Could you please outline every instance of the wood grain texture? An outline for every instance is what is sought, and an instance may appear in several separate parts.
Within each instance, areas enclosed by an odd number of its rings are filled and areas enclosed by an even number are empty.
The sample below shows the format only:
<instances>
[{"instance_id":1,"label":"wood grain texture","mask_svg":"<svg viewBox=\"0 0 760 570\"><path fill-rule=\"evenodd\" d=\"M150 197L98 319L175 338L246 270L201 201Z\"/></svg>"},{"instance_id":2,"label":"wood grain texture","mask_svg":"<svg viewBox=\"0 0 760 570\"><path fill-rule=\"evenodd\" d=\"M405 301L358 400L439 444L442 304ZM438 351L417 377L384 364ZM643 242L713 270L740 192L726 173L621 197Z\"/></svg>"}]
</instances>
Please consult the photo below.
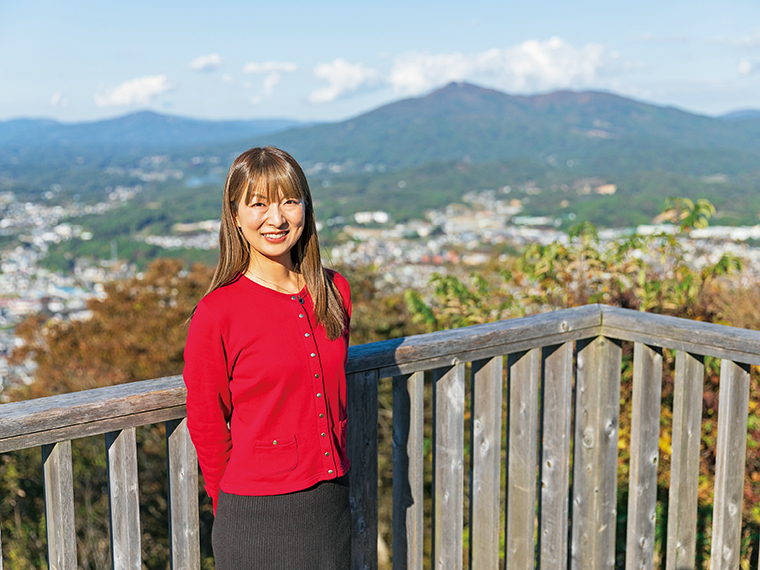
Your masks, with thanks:
<instances>
[{"instance_id":1,"label":"wood grain texture","mask_svg":"<svg viewBox=\"0 0 760 570\"><path fill-rule=\"evenodd\" d=\"M377 568L378 443L378 377L376 371L365 371L347 375L347 404L348 424L347 439L348 453L351 464L349 475L352 525L351 570L368 570Z\"/></svg>"},{"instance_id":2,"label":"wood grain texture","mask_svg":"<svg viewBox=\"0 0 760 570\"><path fill-rule=\"evenodd\" d=\"M185 416L186 391L181 376L143 381L0 405L0 452L10 451L94 435L100 435L111 431L173 419Z\"/></svg>"},{"instance_id":3,"label":"wood grain texture","mask_svg":"<svg viewBox=\"0 0 760 570\"><path fill-rule=\"evenodd\" d=\"M503 375L503 358L500 356L489 359L472 362L472 403L471 454L472 458L470 504L470 570L486 570L497 568L499 560L500 502L501 430Z\"/></svg>"},{"instance_id":4,"label":"wood grain texture","mask_svg":"<svg viewBox=\"0 0 760 570\"><path fill-rule=\"evenodd\" d=\"M666 570L694 570L696 561L696 539L698 504L698 487L704 371L704 358L677 350L673 404L673 411L667 537Z\"/></svg>"},{"instance_id":5,"label":"wood grain texture","mask_svg":"<svg viewBox=\"0 0 760 570\"><path fill-rule=\"evenodd\" d=\"M52 429L17 435L6 439L0 439L0 453L44 445L66 440L98 435L102 435L111 431L116 431L186 417L186 409L184 405L157 409L146 412L129 415L118 415L112 418L105 417L89 423L72 423L71 425Z\"/></svg>"},{"instance_id":6,"label":"wood grain texture","mask_svg":"<svg viewBox=\"0 0 760 570\"><path fill-rule=\"evenodd\" d=\"M172 570L200 570L200 549L198 479L198 463L197 456L188 431L186 419L166 421L168 487L169 509L169 531L171 551L170 562Z\"/></svg>"},{"instance_id":7,"label":"wood grain texture","mask_svg":"<svg viewBox=\"0 0 760 570\"><path fill-rule=\"evenodd\" d=\"M393 570L410 570L422 568L423 561L424 513L423 506L424 474L424 373L420 372L410 375L393 377L393 514L392 518L393 532Z\"/></svg>"},{"instance_id":8,"label":"wood grain texture","mask_svg":"<svg viewBox=\"0 0 760 570\"><path fill-rule=\"evenodd\" d=\"M463 362L450 367L434 370L433 375L434 386L433 395L434 418L433 485L433 524L432 567L437 570L463 570L463 500L465 381L465 366Z\"/></svg>"},{"instance_id":9,"label":"wood grain texture","mask_svg":"<svg viewBox=\"0 0 760 570\"><path fill-rule=\"evenodd\" d=\"M382 377L453 365L455 361L462 362L483 359L580 338L600 335L601 315L600 304L581 307L526 317L397 339L350 347L349 352L348 372L354 372L367 369L379 369Z\"/></svg>"},{"instance_id":10,"label":"wood grain texture","mask_svg":"<svg viewBox=\"0 0 760 570\"><path fill-rule=\"evenodd\" d=\"M655 346L686 351L696 354L725 358L739 362L751 364L760 364L760 331L756 331L668 316L600 305L602 316L602 334L616 339L639 342Z\"/></svg>"},{"instance_id":11,"label":"wood grain texture","mask_svg":"<svg viewBox=\"0 0 760 570\"><path fill-rule=\"evenodd\" d=\"M621 347L618 342L604 337L598 337L592 340L578 342L577 350L576 399L572 502L571 570L607 570L615 567L615 544L618 432L620 403Z\"/></svg>"},{"instance_id":12,"label":"wood grain texture","mask_svg":"<svg viewBox=\"0 0 760 570\"><path fill-rule=\"evenodd\" d=\"M728 359L721 362L721 372L719 394L718 429L716 449L715 495L714 493L711 570L738 570L740 563L741 532L748 412L750 366L736 364Z\"/></svg>"},{"instance_id":13,"label":"wood grain texture","mask_svg":"<svg viewBox=\"0 0 760 570\"><path fill-rule=\"evenodd\" d=\"M571 420L573 377L573 342L542 348L542 451L540 473L539 506L539 570L567 570L569 503Z\"/></svg>"},{"instance_id":14,"label":"wood grain texture","mask_svg":"<svg viewBox=\"0 0 760 570\"><path fill-rule=\"evenodd\" d=\"M529 351L508 355L507 401L508 409L507 422L508 426L506 501L506 566L511 570L532 570L534 566L537 486L537 449L540 349L534 349Z\"/></svg>"},{"instance_id":15,"label":"wood grain texture","mask_svg":"<svg viewBox=\"0 0 760 570\"><path fill-rule=\"evenodd\" d=\"M109 504L112 566L113 570L142 570L141 535L140 524L136 437L135 428L128 429L105 434L109 496Z\"/></svg>"},{"instance_id":16,"label":"wood grain texture","mask_svg":"<svg viewBox=\"0 0 760 570\"><path fill-rule=\"evenodd\" d=\"M626 555L626 570L652 569L654 565L654 555L657 489L657 471L659 459L660 411L662 384L662 372L663 358L661 349L635 342L634 349L634 358L629 471L629 490L627 518Z\"/></svg>"},{"instance_id":17,"label":"wood grain texture","mask_svg":"<svg viewBox=\"0 0 760 570\"><path fill-rule=\"evenodd\" d=\"M71 441L66 441L42 447L43 478L45 501L45 514L48 554L48 569L53 570L77 570L76 538L73 487L73 474L71 448Z\"/></svg>"}]
</instances>

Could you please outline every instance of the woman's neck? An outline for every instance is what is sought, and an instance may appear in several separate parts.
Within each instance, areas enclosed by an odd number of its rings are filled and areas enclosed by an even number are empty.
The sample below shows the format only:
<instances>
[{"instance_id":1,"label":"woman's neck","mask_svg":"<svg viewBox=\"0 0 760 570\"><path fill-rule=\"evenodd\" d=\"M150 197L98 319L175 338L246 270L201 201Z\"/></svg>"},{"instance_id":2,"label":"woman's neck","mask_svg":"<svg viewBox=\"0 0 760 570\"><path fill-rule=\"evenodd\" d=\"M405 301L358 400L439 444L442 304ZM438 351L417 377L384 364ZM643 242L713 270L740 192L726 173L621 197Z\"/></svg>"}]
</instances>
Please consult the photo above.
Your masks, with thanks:
<instances>
[{"instance_id":1,"label":"woman's neck","mask_svg":"<svg viewBox=\"0 0 760 570\"><path fill-rule=\"evenodd\" d=\"M254 259L245 274L249 278L258 283L266 287L282 292L291 294L299 292L304 287L304 282L300 273L296 272L292 266L288 267L287 265L272 261L266 262Z\"/></svg>"}]
</instances>

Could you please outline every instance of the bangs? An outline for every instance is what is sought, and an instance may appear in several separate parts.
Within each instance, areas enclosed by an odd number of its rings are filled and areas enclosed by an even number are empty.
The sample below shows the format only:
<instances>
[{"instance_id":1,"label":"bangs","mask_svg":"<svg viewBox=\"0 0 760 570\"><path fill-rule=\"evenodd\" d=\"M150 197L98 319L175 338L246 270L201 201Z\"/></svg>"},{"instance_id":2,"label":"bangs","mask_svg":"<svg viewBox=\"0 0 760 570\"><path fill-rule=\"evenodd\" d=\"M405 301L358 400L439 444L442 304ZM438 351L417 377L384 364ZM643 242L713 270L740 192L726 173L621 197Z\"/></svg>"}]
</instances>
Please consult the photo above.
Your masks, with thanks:
<instances>
[{"instance_id":1,"label":"bangs","mask_svg":"<svg viewBox=\"0 0 760 570\"><path fill-rule=\"evenodd\" d=\"M255 196L260 196L264 198L270 203L279 201L283 199L291 199L306 200L306 191L304 187L305 181L300 180L297 172L283 164L273 162L265 165L257 172L252 172L245 192L244 199L246 204L251 204Z\"/></svg>"}]
</instances>

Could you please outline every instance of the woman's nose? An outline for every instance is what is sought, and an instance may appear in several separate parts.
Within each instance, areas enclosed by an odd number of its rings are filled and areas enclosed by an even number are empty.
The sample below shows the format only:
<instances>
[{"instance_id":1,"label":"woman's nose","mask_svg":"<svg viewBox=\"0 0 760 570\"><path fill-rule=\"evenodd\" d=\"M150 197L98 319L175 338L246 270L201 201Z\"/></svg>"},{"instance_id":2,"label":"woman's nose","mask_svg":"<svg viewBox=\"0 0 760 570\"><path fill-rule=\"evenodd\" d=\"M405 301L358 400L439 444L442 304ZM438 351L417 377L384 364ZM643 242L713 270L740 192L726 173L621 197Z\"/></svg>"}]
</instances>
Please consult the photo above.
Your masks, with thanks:
<instances>
[{"instance_id":1,"label":"woman's nose","mask_svg":"<svg viewBox=\"0 0 760 570\"><path fill-rule=\"evenodd\" d=\"M274 202L269 205L267 215L268 221L273 225L278 226L282 225L284 218L282 215L280 208L280 204L278 202Z\"/></svg>"}]
</instances>

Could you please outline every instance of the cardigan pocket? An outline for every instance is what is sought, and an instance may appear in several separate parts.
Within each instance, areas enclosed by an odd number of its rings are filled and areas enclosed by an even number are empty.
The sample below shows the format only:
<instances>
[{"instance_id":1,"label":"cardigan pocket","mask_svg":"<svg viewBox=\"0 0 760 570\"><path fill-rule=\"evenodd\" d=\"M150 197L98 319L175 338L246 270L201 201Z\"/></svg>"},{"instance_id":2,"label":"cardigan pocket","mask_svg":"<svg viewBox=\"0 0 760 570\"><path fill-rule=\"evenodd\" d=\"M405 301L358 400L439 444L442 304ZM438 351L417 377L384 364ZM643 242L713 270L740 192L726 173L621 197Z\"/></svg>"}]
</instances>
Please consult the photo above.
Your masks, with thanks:
<instances>
[{"instance_id":1,"label":"cardigan pocket","mask_svg":"<svg viewBox=\"0 0 760 570\"><path fill-rule=\"evenodd\" d=\"M288 472L294 470L298 463L298 450L295 435L288 438L254 442L253 457L253 462L255 473L262 475L274 475Z\"/></svg>"}]
</instances>

